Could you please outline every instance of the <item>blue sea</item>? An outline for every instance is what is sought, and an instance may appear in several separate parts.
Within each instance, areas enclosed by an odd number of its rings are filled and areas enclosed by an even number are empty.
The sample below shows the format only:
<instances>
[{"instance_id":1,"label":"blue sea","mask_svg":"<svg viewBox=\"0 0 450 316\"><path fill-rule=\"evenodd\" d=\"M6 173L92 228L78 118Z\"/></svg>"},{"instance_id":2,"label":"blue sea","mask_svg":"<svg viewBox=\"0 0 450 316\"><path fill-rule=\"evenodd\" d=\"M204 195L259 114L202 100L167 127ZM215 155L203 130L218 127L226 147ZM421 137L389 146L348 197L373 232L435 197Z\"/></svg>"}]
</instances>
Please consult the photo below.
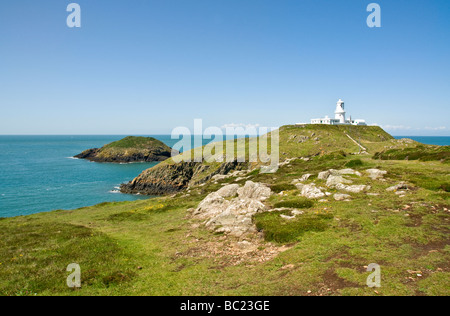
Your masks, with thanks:
<instances>
[{"instance_id":1,"label":"blue sea","mask_svg":"<svg viewBox=\"0 0 450 316\"><path fill-rule=\"evenodd\" d=\"M92 162L71 158L75 155L89 148L97 148L113 141L119 140L125 136L0 136L0 217L9 217L49 211L59 209L73 209L97 204L102 202L127 201L150 198L145 196L121 194L118 190L120 184L131 180L145 170L157 164L154 163L114 164ZM450 137L408 137L423 143L439 145L450 145ZM154 137L171 146L178 142L167 135L155 135Z\"/></svg>"},{"instance_id":2,"label":"blue sea","mask_svg":"<svg viewBox=\"0 0 450 316\"><path fill-rule=\"evenodd\" d=\"M394 136L394 138L399 139L405 138L409 138L421 143L426 144L433 145L446 146L450 145L450 137L448 136Z\"/></svg>"},{"instance_id":3,"label":"blue sea","mask_svg":"<svg viewBox=\"0 0 450 316\"><path fill-rule=\"evenodd\" d=\"M0 136L0 217L7 217L30 214L58 209L71 209L98 204L102 202L127 201L150 198L145 196L122 194L118 190L121 183L130 181L144 170L153 167L156 163L113 164L107 163L97 163L71 158L75 155L89 148L97 148L109 143L123 138L125 136ZM172 147L178 140L172 140L170 135L153 136Z\"/></svg>"}]
</instances>

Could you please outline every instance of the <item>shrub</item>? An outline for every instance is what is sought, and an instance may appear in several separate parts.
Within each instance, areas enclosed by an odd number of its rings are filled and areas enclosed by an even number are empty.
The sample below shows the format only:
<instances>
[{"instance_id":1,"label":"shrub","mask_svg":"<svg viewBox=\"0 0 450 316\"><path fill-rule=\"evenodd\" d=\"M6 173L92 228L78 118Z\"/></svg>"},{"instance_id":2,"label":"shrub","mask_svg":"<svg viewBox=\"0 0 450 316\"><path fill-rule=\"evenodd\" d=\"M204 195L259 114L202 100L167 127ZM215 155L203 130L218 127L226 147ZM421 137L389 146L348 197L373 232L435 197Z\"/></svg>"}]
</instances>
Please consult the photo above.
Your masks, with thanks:
<instances>
[{"instance_id":1,"label":"shrub","mask_svg":"<svg viewBox=\"0 0 450 316\"><path fill-rule=\"evenodd\" d=\"M268 212L264 213L261 213L254 216L254 221L258 230L263 232L266 241L273 241L279 243L286 243L296 241L305 233L311 231L320 232L326 230L328 226L328 222L334 217L330 214L307 214L299 216L297 219L291 220L286 220L279 216L283 214L287 215L290 212Z\"/></svg>"},{"instance_id":2,"label":"shrub","mask_svg":"<svg viewBox=\"0 0 450 316\"><path fill-rule=\"evenodd\" d=\"M276 193L279 193L283 191L295 190L296 189L295 185L290 184L286 183L282 183L280 184L276 184L271 186L271 190Z\"/></svg>"},{"instance_id":3,"label":"shrub","mask_svg":"<svg viewBox=\"0 0 450 316\"><path fill-rule=\"evenodd\" d=\"M314 205L313 201L310 200L306 198L296 198L296 199L278 202L273 206L276 208L294 208L299 209L310 208Z\"/></svg>"},{"instance_id":4,"label":"shrub","mask_svg":"<svg viewBox=\"0 0 450 316\"><path fill-rule=\"evenodd\" d=\"M347 155L343 150L339 150L341 151L334 152L321 156L320 159L325 160L335 160L342 159L348 156Z\"/></svg>"},{"instance_id":5,"label":"shrub","mask_svg":"<svg viewBox=\"0 0 450 316\"><path fill-rule=\"evenodd\" d=\"M351 160L345 164L345 167L351 168L358 167L363 165L363 162L359 159L354 159L352 160Z\"/></svg>"},{"instance_id":6,"label":"shrub","mask_svg":"<svg viewBox=\"0 0 450 316\"><path fill-rule=\"evenodd\" d=\"M450 192L450 183L443 183L442 185L441 183L440 189L441 189L446 192Z\"/></svg>"}]
</instances>

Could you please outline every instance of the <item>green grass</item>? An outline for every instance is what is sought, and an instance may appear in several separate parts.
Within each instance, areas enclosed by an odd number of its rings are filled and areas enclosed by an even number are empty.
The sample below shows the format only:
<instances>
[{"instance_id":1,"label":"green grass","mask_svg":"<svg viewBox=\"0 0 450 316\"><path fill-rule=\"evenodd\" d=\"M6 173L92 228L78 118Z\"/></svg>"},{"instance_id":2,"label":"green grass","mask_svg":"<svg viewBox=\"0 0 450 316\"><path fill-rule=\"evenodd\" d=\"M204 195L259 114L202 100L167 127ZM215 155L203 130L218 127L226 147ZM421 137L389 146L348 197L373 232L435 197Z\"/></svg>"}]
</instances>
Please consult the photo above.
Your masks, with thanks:
<instances>
[{"instance_id":1,"label":"green grass","mask_svg":"<svg viewBox=\"0 0 450 316\"><path fill-rule=\"evenodd\" d=\"M297 198L291 199L274 203L274 207L277 208L294 208L298 209L311 208L314 204L312 200L303 197L299 197Z\"/></svg>"},{"instance_id":2,"label":"green grass","mask_svg":"<svg viewBox=\"0 0 450 316\"><path fill-rule=\"evenodd\" d=\"M295 185L294 185L287 183L279 183L281 184L277 184L273 185L270 187L273 192L278 193L285 191L294 190L296 189Z\"/></svg>"},{"instance_id":3,"label":"green grass","mask_svg":"<svg viewBox=\"0 0 450 316\"><path fill-rule=\"evenodd\" d=\"M419 145L413 148L397 149L392 149L385 151L376 153L373 158L375 159L390 160L409 160L432 161L437 161L446 162L450 161L450 146L437 146Z\"/></svg>"},{"instance_id":4,"label":"green grass","mask_svg":"<svg viewBox=\"0 0 450 316\"><path fill-rule=\"evenodd\" d=\"M254 216L254 222L258 230L263 232L266 241L273 241L279 243L286 243L298 241L301 236L307 232L321 232L327 229L329 223L333 217L331 214L306 214L298 216L298 218L291 220L284 219L279 215L290 215L288 211L283 211L281 212L269 212L258 214Z\"/></svg>"},{"instance_id":5,"label":"green grass","mask_svg":"<svg viewBox=\"0 0 450 316\"><path fill-rule=\"evenodd\" d=\"M374 160L368 155L353 155L358 149L343 133L347 132L357 140L359 132L363 143L371 152L387 150L391 147L405 148L416 147L416 143L392 140L378 129L346 129L310 126L306 127L288 126L280 136L285 140L280 151L286 158L312 156L310 161L298 159L282 167L274 174L264 174L252 170L249 180L265 183L278 191L282 189L287 195L274 195L264 203L269 207L301 209L305 212L292 220L281 219L280 214L291 215L291 211L268 212L255 215L254 222L264 237L257 246L260 251L284 244L284 251L266 261L259 253L243 255L236 264L236 253L222 252L239 240L212 233L203 226L204 220L193 219L187 209L196 207L209 194L235 179L228 179L191 188L189 194L182 192L175 196L128 202L105 203L70 211L57 211L13 218L0 219L0 295L273 295L449 295L450 267L450 219L449 166L439 161ZM308 172L314 175L305 183L316 182L320 187L326 184L316 177L319 172L329 169L340 169L350 167L358 168L363 177L351 177L355 184L371 184L371 191L380 195L352 194L352 201L312 202L298 196L300 192L289 184ZM371 263L381 264L383 286L375 291L364 284L368 275L364 267ZM81 264L82 287L76 291L66 287L67 267L71 262ZM402 197L385 189L402 181L407 182L412 188ZM370 179L363 170L377 168L388 171L383 182ZM303 143L294 142L293 135L311 137ZM330 159L322 157L341 150L346 154ZM422 272L421 277L411 274L410 270ZM320 144L316 144L315 137L320 137Z\"/></svg>"},{"instance_id":6,"label":"green grass","mask_svg":"<svg viewBox=\"0 0 450 316\"><path fill-rule=\"evenodd\" d=\"M72 211L60 211L0 220L0 295L262 295L306 295L309 290L312 295L375 295L374 290L364 286L367 275L363 267L375 261L382 266L382 287L376 291L381 295L448 295L449 265L450 260L449 231L448 193L442 190L435 191L417 185L404 199L384 189L400 181L422 184L418 176L426 176L443 182L448 172L448 166L439 162L426 162L378 160L374 161L367 157L357 157L362 160L365 168L377 167L388 171L385 182L376 182L364 176L361 181L371 183L373 192L378 192L380 196L355 195L350 203L331 200L327 203L306 204L305 199L295 196L273 196L267 203L275 207L303 208L305 213L290 221L280 218L280 214L290 215L290 211L258 214L254 220L266 239L279 244L289 244L290 248L269 261L260 263L246 262L236 265L229 264L230 256L220 255L209 256L209 247L226 248L226 241L204 228L201 221L190 219L186 210L195 207L214 188L206 186L192 188L189 198L182 193L172 198L159 198L133 202L105 203ZM300 160L282 168L274 175L253 174L251 180L274 184L289 182L305 173L315 174L328 168L340 168L356 157L327 161L317 159L307 162ZM65 270L69 263L79 263L82 270L82 289L72 290L65 285L68 274ZM410 281L408 270L422 271L423 277ZM283 269L290 264L293 269ZM405 204L411 207L403 210Z\"/></svg>"},{"instance_id":7,"label":"green grass","mask_svg":"<svg viewBox=\"0 0 450 316\"><path fill-rule=\"evenodd\" d=\"M117 141L113 142L103 147L103 149L111 149L116 148L121 149L128 148L143 149L150 148L156 146L166 147L166 145L160 141L152 137L141 137L129 136Z\"/></svg>"},{"instance_id":8,"label":"green grass","mask_svg":"<svg viewBox=\"0 0 450 316\"><path fill-rule=\"evenodd\" d=\"M345 164L345 167L350 168L354 168L363 166L363 163L361 159L353 159L351 160Z\"/></svg>"},{"instance_id":9,"label":"green grass","mask_svg":"<svg viewBox=\"0 0 450 316\"><path fill-rule=\"evenodd\" d=\"M32 295L45 293L52 294L72 294L73 291L66 286L65 279L67 277L66 268L70 263L77 263L81 265L83 270L83 281L86 286L99 289L104 289L131 280L134 274L128 261L128 255L118 246L116 242L105 234L87 227L72 224L49 221L44 223L34 220L27 220L17 219L0 224L0 238L2 242L2 250L0 254L0 295Z\"/></svg>"}]
</instances>

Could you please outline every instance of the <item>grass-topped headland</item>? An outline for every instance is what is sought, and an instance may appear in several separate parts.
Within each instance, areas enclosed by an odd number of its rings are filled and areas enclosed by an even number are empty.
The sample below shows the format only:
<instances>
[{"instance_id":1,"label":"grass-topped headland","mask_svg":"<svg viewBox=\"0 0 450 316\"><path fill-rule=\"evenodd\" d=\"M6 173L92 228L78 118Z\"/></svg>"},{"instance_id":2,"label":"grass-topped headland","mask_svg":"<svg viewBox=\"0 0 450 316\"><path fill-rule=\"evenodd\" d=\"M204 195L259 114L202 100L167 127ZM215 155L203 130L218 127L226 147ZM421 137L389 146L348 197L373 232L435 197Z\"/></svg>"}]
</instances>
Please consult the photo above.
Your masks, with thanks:
<instances>
[{"instance_id":1,"label":"grass-topped headland","mask_svg":"<svg viewBox=\"0 0 450 316\"><path fill-rule=\"evenodd\" d=\"M0 295L318 295L448 295L450 287L450 221L449 165L440 159L430 161L373 159L374 153L396 149L417 148L418 143L406 140L394 140L376 127L351 131L318 126L288 126L280 129L280 167L275 174L260 173L256 165L229 165L196 163L188 169L167 161L147 171L157 180L156 174L168 175L168 165L173 175L183 175L180 184L188 178L186 186L165 196L132 202L106 203L71 211L58 211L0 220ZM65 268L71 263L80 263L82 284L80 289L69 289L65 284L68 273ZM382 281L381 288L367 288L366 280L370 273L365 270L371 262L381 265ZM346 133L368 150L365 154ZM233 236L234 226L246 229Z\"/></svg>"},{"instance_id":2,"label":"grass-topped headland","mask_svg":"<svg viewBox=\"0 0 450 316\"><path fill-rule=\"evenodd\" d=\"M129 136L117 141L113 142L100 148L89 149L74 157L82 159L86 159L97 162L125 163L132 162L144 162L163 161L167 159L171 156L172 150L171 148L160 141L152 137L139 137Z\"/></svg>"}]
</instances>

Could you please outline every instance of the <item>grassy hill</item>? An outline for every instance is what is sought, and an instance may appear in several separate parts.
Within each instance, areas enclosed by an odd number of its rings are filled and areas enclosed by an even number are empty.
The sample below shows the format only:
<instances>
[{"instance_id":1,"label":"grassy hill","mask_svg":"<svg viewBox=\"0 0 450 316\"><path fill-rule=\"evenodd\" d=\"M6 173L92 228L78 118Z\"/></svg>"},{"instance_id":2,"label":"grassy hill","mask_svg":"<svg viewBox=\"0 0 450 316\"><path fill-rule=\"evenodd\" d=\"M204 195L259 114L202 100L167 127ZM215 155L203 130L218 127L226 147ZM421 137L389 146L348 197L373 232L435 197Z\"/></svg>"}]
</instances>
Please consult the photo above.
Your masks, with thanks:
<instances>
[{"instance_id":1,"label":"grassy hill","mask_svg":"<svg viewBox=\"0 0 450 316\"><path fill-rule=\"evenodd\" d=\"M257 169L191 186L188 190L169 196L132 202L107 203L70 211L58 211L0 220L0 295L318 295L449 295L450 284L449 167L448 162L372 159L373 155L384 150L416 148L417 143L407 140L397 141L378 128L372 127L351 130L326 126L287 126L280 129L281 146L280 153L286 161L275 174L260 174ZM231 183L242 185L248 180L266 184L275 192L265 203L269 208L288 208L284 210L259 213L252 220L260 231L245 241L207 230L201 220L191 216L192 212L207 195ZM306 174L312 174L304 183L326 187L325 181L318 178L320 172L330 169L350 168L362 175L347 175L355 185L371 185L369 193L350 193L350 201L338 201L330 197L323 201L301 197L294 181ZM82 270L82 289L68 289L64 282L68 275L66 268L69 263L79 263ZM371 262L381 265L382 287L375 289L366 287L367 268ZM388 172L381 180L373 180L366 171L375 168ZM385 190L399 183L407 183L408 189L401 192ZM302 210L303 214L292 220L281 217L291 215L290 207ZM346 134L366 147L368 154L359 154L360 148ZM156 167L161 168L174 163L167 160ZM328 188L333 195L338 189ZM297 157L311 157L307 159L291 159ZM207 169L203 175L214 169Z\"/></svg>"},{"instance_id":2,"label":"grassy hill","mask_svg":"<svg viewBox=\"0 0 450 316\"><path fill-rule=\"evenodd\" d=\"M99 148L89 149L74 157L82 159L86 159L97 162L127 163L128 162L141 162L164 161L170 157L172 149L157 139L150 137L140 137L128 136L123 139L111 143Z\"/></svg>"}]
</instances>

